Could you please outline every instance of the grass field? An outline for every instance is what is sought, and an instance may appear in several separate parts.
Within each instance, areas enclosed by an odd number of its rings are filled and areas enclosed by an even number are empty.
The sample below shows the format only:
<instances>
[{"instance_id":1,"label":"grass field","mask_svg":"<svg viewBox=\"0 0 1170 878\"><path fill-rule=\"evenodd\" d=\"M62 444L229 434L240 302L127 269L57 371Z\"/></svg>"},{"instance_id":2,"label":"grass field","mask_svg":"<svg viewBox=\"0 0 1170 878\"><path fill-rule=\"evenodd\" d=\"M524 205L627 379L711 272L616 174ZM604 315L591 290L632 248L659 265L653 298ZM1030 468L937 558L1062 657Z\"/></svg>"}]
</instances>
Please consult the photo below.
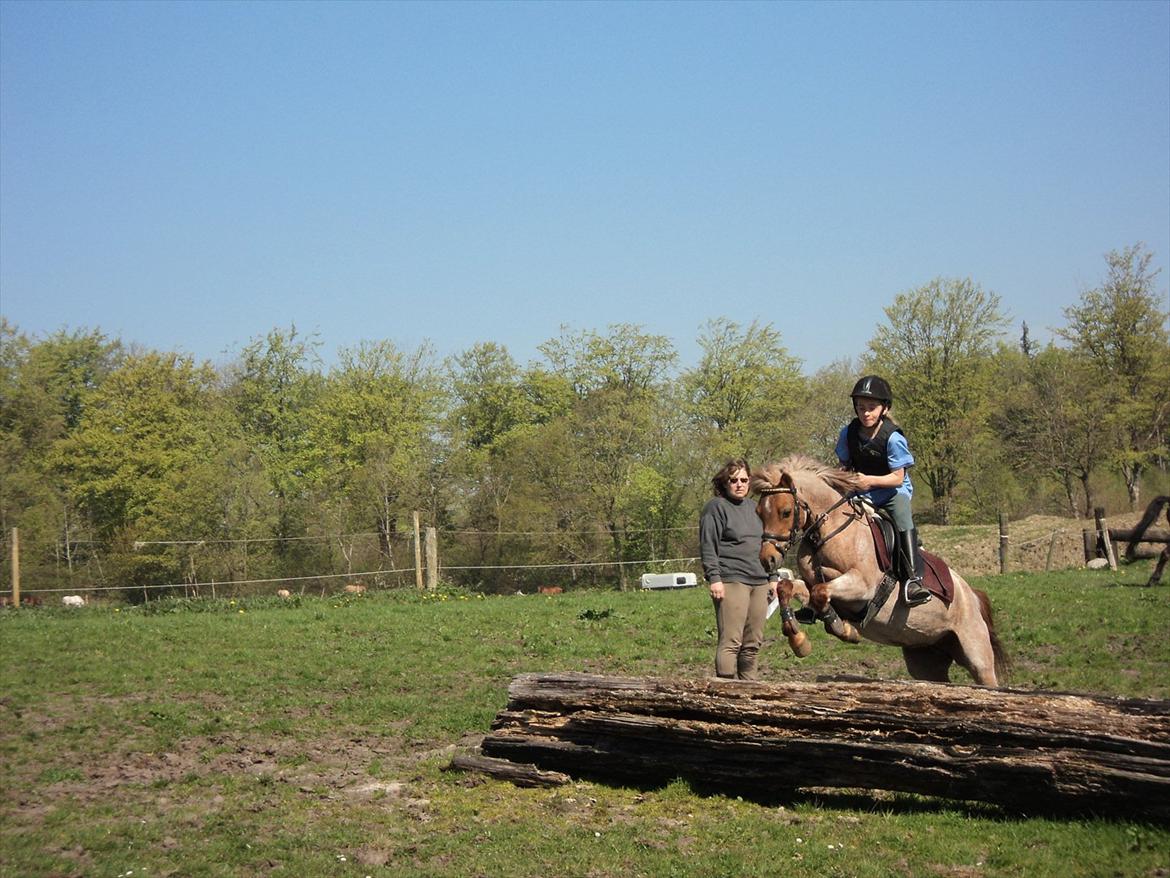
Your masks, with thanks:
<instances>
[{"instance_id":1,"label":"grass field","mask_svg":"<svg viewBox=\"0 0 1170 878\"><path fill-rule=\"evenodd\" d=\"M764 804L747 777L742 798L696 794L682 781L646 790L583 783L538 791L444 769L456 749L472 747L505 702L507 684L519 672L577 670L618 675L703 677L711 673L714 618L704 589L670 593L573 592L553 597L483 597L460 593L379 593L353 598L159 603L137 608L42 609L0 612L0 876L661 876L1170 876L1170 828L1106 819L1019 819L989 806L862 790L808 795L790 802ZM1086 571L990 577L974 582L990 593L1015 669L1010 686L1170 699L1170 589L1144 589L1148 562L1115 573ZM790 656L774 625L762 660L764 680L810 680L829 673L905 679L898 651L873 645L845 646L810 627L815 652L803 662Z\"/></svg>"}]
</instances>

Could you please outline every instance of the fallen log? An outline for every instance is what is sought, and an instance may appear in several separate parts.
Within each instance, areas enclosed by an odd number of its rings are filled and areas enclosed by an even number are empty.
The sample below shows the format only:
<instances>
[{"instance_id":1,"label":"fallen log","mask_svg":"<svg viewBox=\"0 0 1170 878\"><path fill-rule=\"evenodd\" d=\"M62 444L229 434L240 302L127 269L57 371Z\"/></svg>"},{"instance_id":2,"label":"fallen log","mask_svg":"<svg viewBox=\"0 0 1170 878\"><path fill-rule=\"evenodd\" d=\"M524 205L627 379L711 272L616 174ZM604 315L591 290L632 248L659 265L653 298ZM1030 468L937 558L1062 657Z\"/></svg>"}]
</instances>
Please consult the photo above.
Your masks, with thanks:
<instances>
[{"instance_id":1,"label":"fallen log","mask_svg":"<svg viewBox=\"0 0 1170 878\"><path fill-rule=\"evenodd\" d=\"M776 684L709 679L696 681L630 678L567 673L519 675L510 684L507 703L480 746L483 756L577 777L642 786L664 784L681 777L700 786L754 798L786 797L809 787L880 789L994 803L1018 812L1123 815L1161 822L1170 821L1170 702L908 682L847 680Z\"/></svg>"},{"instance_id":2,"label":"fallen log","mask_svg":"<svg viewBox=\"0 0 1170 878\"><path fill-rule=\"evenodd\" d=\"M531 764L515 763L507 760L471 754L457 754L452 760L447 770L470 771L489 774L496 777L510 781L518 786L531 787L545 787L560 786L570 782L571 776L560 772L542 770Z\"/></svg>"},{"instance_id":3,"label":"fallen log","mask_svg":"<svg viewBox=\"0 0 1170 878\"><path fill-rule=\"evenodd\" d=\"M1170 543L1170 530L1160 529L1147 529L1140 531L1135 528L1126 529L1116 528L1108 528L1110 540L1114 542L1127 543L1133 540L1136 534L1138 536L1137 543Z\"/></svg>"}]
</instances>

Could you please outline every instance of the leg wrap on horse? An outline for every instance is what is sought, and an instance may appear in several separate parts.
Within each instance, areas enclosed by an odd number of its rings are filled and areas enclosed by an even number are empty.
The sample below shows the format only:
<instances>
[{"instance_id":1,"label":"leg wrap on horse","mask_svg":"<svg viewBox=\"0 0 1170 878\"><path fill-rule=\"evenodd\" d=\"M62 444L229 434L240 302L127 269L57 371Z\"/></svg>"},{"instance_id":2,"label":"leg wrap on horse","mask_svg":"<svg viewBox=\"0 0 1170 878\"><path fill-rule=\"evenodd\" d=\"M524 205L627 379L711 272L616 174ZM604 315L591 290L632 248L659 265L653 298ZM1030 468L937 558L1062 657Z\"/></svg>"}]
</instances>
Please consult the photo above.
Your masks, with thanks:
<instances>
[{"instance_id":1,"label":"leg wrap on horse","mask_svg":"<svg viewBox=\"0 0 1170 878\"><path fill-rule=\"evenodd\" d=\"M811 653L812 646L806 634L800 628L795 615L791 609L786 604L781 606L780 612L782 623L782 629L793 653L799 658L803 658Z\"/></svg>"},{"instance_id":2,"label":"leg wrap on horse","mask_svg":"<svg viewBox=\"0 0 1170 878\"><path fill-rule=\"evenodd\" d=\"M840 618L830 604L820 618L826 631L844 641L852 643L860 642L860 636L852 624Z\"/></svg>"}]
</instances>

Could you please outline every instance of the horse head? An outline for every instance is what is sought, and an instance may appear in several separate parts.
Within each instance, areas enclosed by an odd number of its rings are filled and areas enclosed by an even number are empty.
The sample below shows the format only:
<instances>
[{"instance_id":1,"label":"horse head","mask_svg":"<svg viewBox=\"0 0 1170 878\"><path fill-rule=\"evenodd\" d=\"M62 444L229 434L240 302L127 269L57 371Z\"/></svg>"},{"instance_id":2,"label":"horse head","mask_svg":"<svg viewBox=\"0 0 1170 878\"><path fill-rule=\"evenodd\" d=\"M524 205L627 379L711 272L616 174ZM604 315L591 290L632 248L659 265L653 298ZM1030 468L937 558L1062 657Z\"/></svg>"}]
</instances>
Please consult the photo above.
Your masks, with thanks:
<instances>
[{"instance_id":1,"label":"horse head","mask_svg":"<svg viewBox=\"0 0 1170 878\"><path fill-rule=\"evenodd\" d=\"M760 552L760 558L765 570L771 573L781 566L794 533L800 526L800 509L798 505L796 489L791 474L783 471L773 464L753 473L751 485L753 492L759 494L756 511L763 524L763 539Z\"/></svg>"},{"instance_id":2,"label":"horse head","mask_svg":"<svg viewBox=\"0 0 1170 878\"><path fill-rule=\"evenodd\" d=\"M763 524L764 536L760 556L766 570L772 572L781 565L789 547L805 536L818 537L816 533L826 513L840 504L844 496L859 488L854 474L829 467L803 455L793 455L777 463L765 465L753 472L751 488L760 497L756 510Z\"/></svg>"}]
</instances>

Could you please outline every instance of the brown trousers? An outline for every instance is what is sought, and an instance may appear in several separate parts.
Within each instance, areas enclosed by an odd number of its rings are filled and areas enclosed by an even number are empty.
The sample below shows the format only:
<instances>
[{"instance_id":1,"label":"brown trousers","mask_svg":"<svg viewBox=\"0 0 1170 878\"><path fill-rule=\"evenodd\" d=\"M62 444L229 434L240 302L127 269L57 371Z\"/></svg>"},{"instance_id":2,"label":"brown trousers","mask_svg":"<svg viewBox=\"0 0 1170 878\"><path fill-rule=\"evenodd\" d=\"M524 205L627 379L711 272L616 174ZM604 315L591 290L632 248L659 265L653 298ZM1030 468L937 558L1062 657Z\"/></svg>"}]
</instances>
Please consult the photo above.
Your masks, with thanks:
<instances>
[{"instance_id":1,"label":"brown trousers","mask_svg":"<svg viewBox=\"0 0 1170 878\"><path fill-rule=\"evenodd\" d=\"M758 678L757 667L758 654L762 644L766 617L768 588L766 584L751 586L741 583L724 581L724 599L715 602L718 637L716 656L716 673L718 677L753 680Z\"/></svg>"}]
</instances>

